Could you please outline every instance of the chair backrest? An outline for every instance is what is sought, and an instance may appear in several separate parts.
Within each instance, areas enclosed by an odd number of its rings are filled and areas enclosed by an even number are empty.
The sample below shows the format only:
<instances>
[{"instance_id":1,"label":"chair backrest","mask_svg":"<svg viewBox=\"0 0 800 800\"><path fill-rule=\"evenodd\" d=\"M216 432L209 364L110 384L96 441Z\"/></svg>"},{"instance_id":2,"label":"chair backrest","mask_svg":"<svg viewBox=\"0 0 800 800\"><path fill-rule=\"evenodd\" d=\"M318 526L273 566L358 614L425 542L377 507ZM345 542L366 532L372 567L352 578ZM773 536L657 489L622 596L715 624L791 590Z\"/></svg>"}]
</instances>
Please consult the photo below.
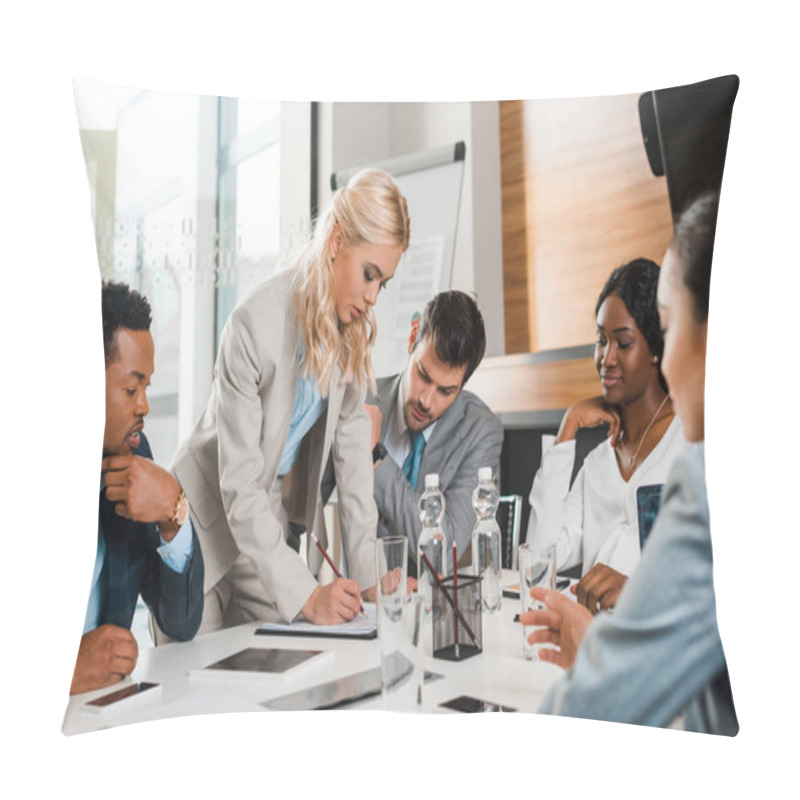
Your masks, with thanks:
<instances>
[{"instance_id":1,"label":"chair backrest","mask_svg":"<svg viewBox=\"0 0 800 800\"><path fill-rule=\"evenodd\" d=\"M496 516L501 533L501 566L506 569L517 569L517 561L521 522L522 496L518 495L506 495L500 497Z\"/></svg>"}]
</instances>

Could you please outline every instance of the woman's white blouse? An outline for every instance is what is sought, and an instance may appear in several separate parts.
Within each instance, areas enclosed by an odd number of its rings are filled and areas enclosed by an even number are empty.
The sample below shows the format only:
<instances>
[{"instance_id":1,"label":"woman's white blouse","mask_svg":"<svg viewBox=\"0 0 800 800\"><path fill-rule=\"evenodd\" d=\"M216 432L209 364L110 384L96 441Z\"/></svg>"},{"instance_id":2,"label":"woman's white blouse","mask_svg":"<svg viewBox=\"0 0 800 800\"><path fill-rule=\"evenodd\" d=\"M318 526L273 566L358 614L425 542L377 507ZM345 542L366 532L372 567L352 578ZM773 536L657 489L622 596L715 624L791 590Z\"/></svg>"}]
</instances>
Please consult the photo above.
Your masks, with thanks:
<instances>
[{"instance_id":1,"label":"woman's white blouse","mask_svg":"<svg viewBox=\"0 0 800 800\"><path fill-rule=\"evenodd\" d=\"M555 437L543 436L543 457L529 496L531 507L527 536L529 542L557 542L557 569L566 569L581 563L583 575L596 563L603 563L626 575L630 574L639 560L640 550L636 492L640 486L664 483L670 468L685 442L680 421L676 415L659 442L626 483L621 476L614 451L607 439L588 454L570 490L569 484L575 458L575 440L555 445Z\"/></svg>"}]
</instances>

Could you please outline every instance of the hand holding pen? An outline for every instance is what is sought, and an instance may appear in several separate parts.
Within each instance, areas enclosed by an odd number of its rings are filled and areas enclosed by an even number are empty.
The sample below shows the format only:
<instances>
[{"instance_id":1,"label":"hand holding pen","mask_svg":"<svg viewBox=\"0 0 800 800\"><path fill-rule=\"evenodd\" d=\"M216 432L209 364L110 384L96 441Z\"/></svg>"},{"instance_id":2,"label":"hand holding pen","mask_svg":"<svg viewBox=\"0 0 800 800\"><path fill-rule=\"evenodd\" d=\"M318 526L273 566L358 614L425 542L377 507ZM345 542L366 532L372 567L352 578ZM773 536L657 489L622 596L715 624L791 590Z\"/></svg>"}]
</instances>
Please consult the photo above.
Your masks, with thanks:
<instances>
[{"instance_id":1,"label":"hand holding pen","mask_svg":"<svg viewBox=\"0 0 800 800\"><path fill-rule=\"evenodd\" d=\"M325 586L319 586L313 591L303 607L303 616L311 622L322 624L335 624L339 622L349 622L359 611L366 616L364 608L361 604L361 591L357 583L349 578L343 578L331 559L322 546L312 530L309 535L327 562L336 577L335 581Z\"/></svg>"}]
</instances>

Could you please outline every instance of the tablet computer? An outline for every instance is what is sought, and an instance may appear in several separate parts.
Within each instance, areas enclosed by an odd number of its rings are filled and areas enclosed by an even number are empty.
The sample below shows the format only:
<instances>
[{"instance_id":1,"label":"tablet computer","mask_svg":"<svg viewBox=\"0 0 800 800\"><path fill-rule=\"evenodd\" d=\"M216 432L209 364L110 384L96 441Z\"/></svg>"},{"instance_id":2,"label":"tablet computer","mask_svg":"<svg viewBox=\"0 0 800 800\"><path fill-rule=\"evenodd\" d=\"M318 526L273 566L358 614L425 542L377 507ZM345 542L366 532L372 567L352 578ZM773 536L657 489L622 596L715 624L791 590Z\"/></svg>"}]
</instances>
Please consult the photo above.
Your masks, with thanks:
<instances>
[{"instance_id":1,"label":"tablet computer","mask_svg":"<svg viewBox=\"0 0 800 800\"><path fill-rule=\"evenodd\" d=\"M382 672L380 666L366 671L351 674L296 692L262 702L261 705L272 710L309 710L337 708L381 694L382 685ZM400 653L395 652L386 667L391 683L400 682L412 672L412 663ZM444 676L425 670L423 680L425 684Z\"/></svg>"},{"instance_id":2,"label":"tablet computer","mask_svg":"<svg viewBox=\"0 0 800 800\"><path fill-rule=\"evenodd\" d=\"M333 651L274 648L260 648L250 647L210 664L203 668L191 670L188 675L193 678L228 679L256 679L268 677L280 678L292 675L313 665L326 663L333 658Z\"/></svg>"}]
</instances>

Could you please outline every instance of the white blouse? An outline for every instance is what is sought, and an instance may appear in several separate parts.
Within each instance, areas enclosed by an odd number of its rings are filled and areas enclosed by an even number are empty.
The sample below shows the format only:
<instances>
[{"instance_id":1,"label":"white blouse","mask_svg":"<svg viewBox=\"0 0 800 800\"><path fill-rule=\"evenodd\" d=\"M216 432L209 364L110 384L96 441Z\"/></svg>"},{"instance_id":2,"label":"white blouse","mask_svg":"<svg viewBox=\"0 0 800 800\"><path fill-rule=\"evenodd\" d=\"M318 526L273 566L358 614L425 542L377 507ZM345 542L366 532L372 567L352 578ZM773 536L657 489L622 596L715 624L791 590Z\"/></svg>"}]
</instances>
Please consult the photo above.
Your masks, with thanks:
<instances>
[{"instance_id":1,"label":"white blouse","mask_svg":"<svg viewBox=\"0 0 800 800\"><path fill-rule=\"evenodd\" d=\"M640 486L664 483L673 462L685 443L679 418L675 416L659 442L627 482L622 478L614 451L609 440L604 441L588 454L570 490L569 485L575 458L575 440L555 444L555 437L543 437L543 457L529 496L531 507L527 536L529 542L556 542L557 569L569 568L581 563L583 575L596 563L603 563L628 576L640 558L640 550L636 492Z\"/></svg>"}]
</instances>

